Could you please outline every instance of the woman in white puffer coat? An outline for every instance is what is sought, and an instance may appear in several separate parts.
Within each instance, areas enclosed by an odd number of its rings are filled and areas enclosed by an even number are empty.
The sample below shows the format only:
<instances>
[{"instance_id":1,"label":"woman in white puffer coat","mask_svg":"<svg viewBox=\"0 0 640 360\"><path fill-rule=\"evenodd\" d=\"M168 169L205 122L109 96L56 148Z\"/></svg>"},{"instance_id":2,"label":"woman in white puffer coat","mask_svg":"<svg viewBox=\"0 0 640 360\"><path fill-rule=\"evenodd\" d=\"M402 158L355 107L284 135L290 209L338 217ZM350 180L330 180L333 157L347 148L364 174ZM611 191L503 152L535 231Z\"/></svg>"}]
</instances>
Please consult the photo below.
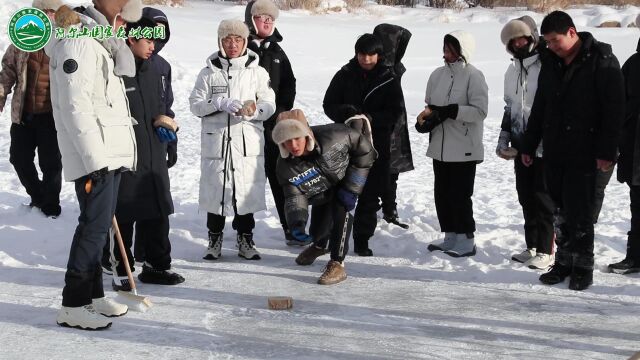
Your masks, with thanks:
<instances>
[{"instance_id":1,"label":"woman in white puffer coat","mask_svg":"<svg viewBox=\"0 0 640 360\"><path fill-rule=\"evenodd\" d=\"M482 72L469 63L475 50L475 41L470 33L463 31L455 31L445 35L443 48L445 65L437 69L430 75L427 86L425 101L427 105L418 117L416 128L419 132L430 132L430 141L426 156L433 158L435 204L441 231L445 233L443 242L429 245L429 251L440 250L453 257L470 256L475 255L476 249L474 239L475 226L471 197L473 193L476 165L483 160L483 124L488 108L488 88Z\"/></svg>"},{"instance_id":2,"label":"woman in white puffer coat","mask_svg":"<svg viewBox=\"0 0 640 360\"><path fill-rule=\"evenodd\" d=\"M248 28L239 20L223 20L218 27L219 51L209 57L206 61L207 65L199 74L189 100L191 112L202 119L201 146L201 172L199 201L200 209L207 211L207 226L209 230L209 245L204 258L214 260L220 257L223 230L226 216L234 215L233 227L237 232L238 256L256 261L260 256L254 245L252 231L255 225L253 213L266 209L265 196L264 147L263 124L275 111L275 95L269 84L269 75L259 64L258 55L247 48Z\"/></svg>"}]
</instances>

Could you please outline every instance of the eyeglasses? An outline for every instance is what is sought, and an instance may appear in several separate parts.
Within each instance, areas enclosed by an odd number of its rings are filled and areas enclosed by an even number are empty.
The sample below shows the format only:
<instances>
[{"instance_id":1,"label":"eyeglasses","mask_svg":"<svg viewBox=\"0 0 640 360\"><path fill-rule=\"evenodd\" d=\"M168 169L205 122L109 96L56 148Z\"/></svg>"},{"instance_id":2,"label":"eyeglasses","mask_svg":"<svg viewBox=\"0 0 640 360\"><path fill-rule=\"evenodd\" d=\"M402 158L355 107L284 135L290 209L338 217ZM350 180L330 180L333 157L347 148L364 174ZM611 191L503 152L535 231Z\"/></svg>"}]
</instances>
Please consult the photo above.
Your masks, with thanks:
<instances>
[{"instance_id":1,"label":"eyeglasses","mask_svg":"<svg viewBox=\"0 0 640 360\"><path fill-rule=\"evenodd\" d=\"M234 36L229 36L222 39L222 42L225 46L236 45L240 46L241 45L244 43L244 39L242 37Z\"/></svg>"},{"instance_id":2,"label":"eyeglasses","mask_svg":"<svg viewBox=\"0 0 640 360\"><path fill-rule=\"evenodd\" d=\"M264 23L273 23L274 21L273 17L272 17L269 15L257 15L252 17L255 18L253 19L262 21Z\"/></svg>"}]
</instances>

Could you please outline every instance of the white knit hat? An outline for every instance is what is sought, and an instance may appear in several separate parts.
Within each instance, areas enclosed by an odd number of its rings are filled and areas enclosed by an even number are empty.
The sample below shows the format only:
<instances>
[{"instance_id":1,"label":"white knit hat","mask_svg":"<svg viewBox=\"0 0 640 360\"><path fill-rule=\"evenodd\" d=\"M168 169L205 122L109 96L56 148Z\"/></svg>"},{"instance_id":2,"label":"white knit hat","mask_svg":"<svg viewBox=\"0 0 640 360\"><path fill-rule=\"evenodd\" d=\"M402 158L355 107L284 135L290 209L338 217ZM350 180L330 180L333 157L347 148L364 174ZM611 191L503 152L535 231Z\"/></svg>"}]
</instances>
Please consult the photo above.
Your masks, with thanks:
<instances>
[{"instance_id":1,"label":"white knit hat","mask_svg":"<svg viewBox=\"0 0 640 360\"><path fill-rule=\"evenodd\" d=\"M281 158L287 158L290 154L284 145L284 143L288 140L301 137L307 137L306 150L311 152L315 146L315 138L311 129L302 110L294 109L294 110L283 112L279 115L276 121L276 124L272 131L272 140L278 145L280 152Z\"/></svg>"},{"instance_id":2,"label":"white knit hat","mask_svg":"<svg viewBox=\"0 0 640 360\"><path fill-rule=\"evenodd\" d=\"M136 22L142 17L142 4L141 0L128 0L128 1L123 8L120 14L123 19L127 22L131 23Z\"/></svg>"},{"instance_id":3,"label":"white knit hat","mask_svg":"<svg viewBox=\"0 0 640 360\"><path fill-rule=\"evenodd\" d=\"M41 10L50 9L56 11L60 8L63 4L61 0L33 0L32 5L32 7L37 8Z\"/></svg>"},{"instance_id":4,"label":"white knit hat","mask_svg":"<svg viewBox=\"0 0 640 360\"><path fill-rule=\"evenodd\" d=\"M249 34L249 30L247 26L243 22L239 20L228 19L221 21L218 27L218 41L219 47L221 54L225 57L227 56L223 48L221 40L231 35L239 36L244 39L244 44L242 49L241 54L243 54L247 46L247 41Z\"/></svg>"}]
</instances>

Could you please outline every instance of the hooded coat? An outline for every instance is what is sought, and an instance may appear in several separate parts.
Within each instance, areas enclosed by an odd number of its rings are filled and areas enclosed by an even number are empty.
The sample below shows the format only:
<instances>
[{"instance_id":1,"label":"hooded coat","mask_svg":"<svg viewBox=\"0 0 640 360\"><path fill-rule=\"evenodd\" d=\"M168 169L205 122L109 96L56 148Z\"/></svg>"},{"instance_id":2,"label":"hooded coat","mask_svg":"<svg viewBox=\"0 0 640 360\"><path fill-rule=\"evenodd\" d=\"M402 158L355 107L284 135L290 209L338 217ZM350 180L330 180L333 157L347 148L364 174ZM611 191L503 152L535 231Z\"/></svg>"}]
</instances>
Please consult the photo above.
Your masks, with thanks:
<instances>
[{"instance_id":1,"label":"hooded coat","mask_svg":"<svg viewBox=\"0 0 640 360\"><path fill-rule=\"evenodd\" d=\"M379 24L374 29L373 34L377 36L382 40L384 51L384 64L393 70L399 81L406 70L401 61L406 51L410 39L412 35L407 29L396 25L388 24ZM406 107L404 101L404 95L401 87L402 106L403 110L391 132L390 145L390 173L400 173L412 170L414 169L408 127Z\"/></svg>"},{"instance_id":2,"label":"hooded coat","mask_svg":"<svg viewBox=\"0 0 640 360\"><path fill-rule=\"evenodd\" d=\"M622 134L619 148L620 154L618 160L617 175L618 181L627 183L634 186L640 186L640 89L640 40L637 47L637 52L630 57L625 63L622 68L625 84L625 115L622 127Z\"/></svg>"},{"instance_id":3,"label":"hooded coat","mask_svg":"<svg viewBox=\"0 0 640 360\"><path fill-rule=\"evenodd\" d=\"M200 71L189 99L191 112L202 120L201 140L201 172L199 201L201 210L222 216L233 215L235 210L240 216L266 209L265 196L264 147L263 123L275 112L275 94L269 86L269 74L258 64L259 60L257 54L247 48L246 54L237 58L229 59L220 56L220 51L212 55L206 60L207 66ZM217 108L214 100L219 97L236 99L243 102L251 100L256 102L257 108L254 117L249 119L229 114Z\"/></svg>"},{"instance_id":4,"label":"hooded coat","mask_svg":"<svg viewBox=\"0 0 640 360\"><path fill-rule=\"evenodd\" d=\"M475 48L475 44L469 34L465 32L454 31L448 35L457 39L461 47L461 55L465 58L454 63L447 63L433 72L430 76L428 81L425 99L426 104L441 106L452 104L458 104L458 113L455 119L447 119L433 129L430 134L430 141L426 156L445 162L455 162L482 161L484 157L483 138L483 123L488 111L488 88L483 73L470 63Z\"/></svg>"},{"instance_id":5,"label":"hooded coat","mask_svg":"<svg viewBox=\"0 0 640 360\"><path fill-rule=\"evenodd\" d=\"M72 39L67 38L51 43L46 49L50 59L51 98L59 147L61 153L65 180L72 181L95 171L106 167L110 170L125 169L135 169L137 157L136 141L133 126L136 122L131 116L122 78L114 73L114 58L119 58L106 43L90 38L82 38ZM86 11L99 19L69 11L65 13L66 19L56 17L57 21L64 23L71 21L73 27L92 26L97 23L106 23L106 18L89 6Z\"/></svg>"},{"instance_id":6,"label":"hooded coat","mask_svg":"<svg viewBox=\"0 0 640 360\"><path fill-rule=\"evenodd\" d=\"M159 53L168 42L170 38L170 28L168 20L166 16L161 10L150 7L145 7L142 11L142 17L151 20L155 22L164 24L165 28L165 39L161 39L155 40L154 46L155 44L153 55L148 59L152 65L160 75L161 79L161 86L159 89L159 96L165 108L164 114L174 119L175 115L172 109L172 105L174 100L172 88L172 75L171 66Z\"/></svg>"},{"instance_id":7,"label":"hooded coat","mask_svg":"<svg viewBox=\"0 0 640 360\"><path fill-rule=\"evenodd\" d=\"M539 76L537 89L525 137L523 153L530 155L534 153L541 139L544 139L544 161L571 161L595 166L595 159L616 161L620 127L624 118L624 82L617 58L613 54L610 45L599 42L588 32L578 32L582 43L581 48L570 66L565 66L563 60L549 50L544 51L541 55L543 65Z\"/></svg>"}]
</instances>

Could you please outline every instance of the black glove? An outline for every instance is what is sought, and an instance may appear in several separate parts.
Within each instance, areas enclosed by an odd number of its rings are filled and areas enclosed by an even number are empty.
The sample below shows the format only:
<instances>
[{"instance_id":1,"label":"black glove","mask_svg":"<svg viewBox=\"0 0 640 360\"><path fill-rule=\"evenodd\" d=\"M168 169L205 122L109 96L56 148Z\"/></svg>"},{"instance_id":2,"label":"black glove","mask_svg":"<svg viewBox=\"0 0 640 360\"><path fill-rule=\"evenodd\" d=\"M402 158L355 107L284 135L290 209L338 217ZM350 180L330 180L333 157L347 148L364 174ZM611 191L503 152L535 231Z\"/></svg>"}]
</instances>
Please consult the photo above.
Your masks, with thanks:
<instances>
[{"instance_id":1,"label":"black glove","mask_svg":"<svg viewBox=\"0 0 640 360\"><path fill-rule=\"evenodd\" d=\"M458 104L451 104L443 106L429 105L428 106L432 111L437 113L437 114L441 119L443 121L447 119L453 119L455 120L458 114L459 107Z\"/></svg>"},{"instance_id":2,"label":"black glove","mask_svg":"<svg viewBox=\"0 0 640 360\"><path fill-rule=\"evenodd\" d=\"M88 174L88 176L92 181L94 183L99 183L103 182L108 173L109 172L107 166L103 168L95 171Z\"/></svg>"},{"instance_id":3,"label":"black glove","mask_svg":"<svg viewBox=\"0 0 640 360\"><path fill-rule=\"evenodd\" d=\"M170 168L174 166L176 164L177 160L177 141L174 141L167 143L167 167Z\"/></svg>"},{"instance_id":4,"label":"black glove","mask_svg":"<svg viewBox=\"0 0 640 360\"><path fill-rule=\"evenodd\" d=\"M444 118L441 118L438 113L432 110L432 112L429 116L425 117L422 125L417 121L415 125L416 129L419 133L430 133L433 129L444 121Z\"/></svg>"}]
</instances>

